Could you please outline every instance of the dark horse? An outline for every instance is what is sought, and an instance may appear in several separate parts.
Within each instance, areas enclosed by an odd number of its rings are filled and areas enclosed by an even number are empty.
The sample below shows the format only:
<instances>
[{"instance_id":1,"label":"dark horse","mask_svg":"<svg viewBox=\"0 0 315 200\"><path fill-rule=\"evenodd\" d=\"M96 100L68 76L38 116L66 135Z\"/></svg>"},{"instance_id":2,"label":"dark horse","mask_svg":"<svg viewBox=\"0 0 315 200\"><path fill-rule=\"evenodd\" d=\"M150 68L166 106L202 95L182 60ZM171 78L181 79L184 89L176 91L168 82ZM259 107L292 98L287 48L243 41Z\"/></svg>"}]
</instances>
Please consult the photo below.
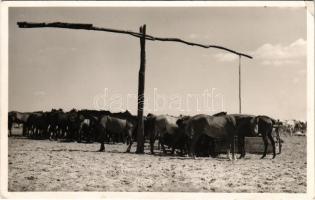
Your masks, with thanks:
<instances>
[{"instance_id":1,"label":"dark horse","mask_svg":"<svg viewBox=\"0 0 315 200\"><path fill-rule=\"evenodd\" d=\"M166 154L165 146L164 145L172 146L172 153L174 153L176 140L179 136L177 133L178 126L175 122L179 119L177 117L166 115L158 115L148 114L148 115L145 122L145 128L148 133L149 131L150 147L151 154L154 154L154 145L156 138L157 140L158 138L162 148L164 154Z\"/></svg>"},{"instance_id":2,"label":"dark horse","mask_svg":"<svg viewBox=\"0 0 315 200\"><path fill-rule=\"evenodd\" d=\"M126 139L127 137L128 142L127 142L129 145L126 151L126 152L130 152L130 149L132 145L132 139L133 141L132 135L134 131L134 126L130 122L125 119L121 119L117 118L106 115L102 117L101 116L99 123L98 129L100 137L100 141L101 145L99 151L105 151L105 147L104 144L106 137L107 133L109 132L113 134L118 134L123 135Z\"/></svg>"},{"instance_id":3,"label":"dark horse","mask_svg":"<svg viewBox=\"0 0 315 200\"><path fill-rule=\"evenodd\" d=\"M258 116L242 114L231 114L229 115L235 118L237 127L236 134L238 138L238 148L240 153L240 157L238 158L244 158L245 156L245 137L255 137L259 136L259 133L262 137L264 142L264 153L262 157L260 158L265 158L268 145L268 138L267 140L268 137L273 147L274 156L272 157L275 158L275 142L272 136L272 132L273 128L277 128L275 129L277 141L279 142L279 153L281 153L281 141L280 137L279 130L280 123L278 123L273 119L267 116Z\"/></svg>"},{"instance_id":4,"label":"dark horse","mask_svg":"<svg viewBox=\"0 0 315 200\"><path fill-rule=\"evenodd\" d=\"M269 139L273 149L273 158L277 157L276 156L276 153L275 142L272 136L272 132L273 128L277 121L267 116L261 115L263 116L258 116L254 118L253 125L258 127L258 133L262 135L263 140L264 144L264 152L261 158L261 159L265 157L267 153L268 143L268 139ZM276 136L279 137L279 136L280 135ZM278 142L281 143L281 141ZM280 148L279 150L281 151Z\"/></svg>"},{"instance_id":5,"label":"dark horse","mask_svg":"<svg viewBox=\"0 0 315 200\"><path fill-rule=\"evenodd\" d=\"M240 154L240 157L238 158L244 158L245 156L245 137L255 137L259 135L256 132L255 134L254 127L255 127L254 120L255 116L254 115L238 114L232 114L229 116L233 116L235 119L237 128L236 133L238 141L238 150Z\"/></svg>"},{"instance_id":6,"label":"dark horse","mask_svg":"<svg viewBox=\"0 0 315 200\"><path fill-rule=\"evenodd\" d=\"M12 136L12 128L14 120L14 115L10 112L9 111L8 118L8 135L9 137Z\"/></svg>"},{"instance_id":7,"label":"dark horse","mask_svg":"<svg viewBox=\"0 0 315 200\"><path fill-rule=\"evenodd\" d=\"M212 116L206 115L200 114L202 115L197 115L190 118L187 122L186 130L185 131L187 135L191 141L189 154L195 159L195 152L196 144L198 140L201 135L206 135L213 139L221 139L226 140L229 146L227 152L228 157L230 160L235 159L234 139L236 132L236 122L234 117L228 115L218 116ZM231 159L230 152L232 148L232 157Z\"/></svg>"},{"instance_id":8,"label":"dark horse","mask_svg":"<svg viewBox=\"0 0 315 200\"><path fill-rule=\"evenodd\" d=\"M12 122L14 123L23 124L23 130L22 132L23 136L27 136L29 131L29 128L28 119L31 114L32 113L24 113L15 111L11 111L10 114L11 115L13 120Z\"/></svg>"}]
</instances>

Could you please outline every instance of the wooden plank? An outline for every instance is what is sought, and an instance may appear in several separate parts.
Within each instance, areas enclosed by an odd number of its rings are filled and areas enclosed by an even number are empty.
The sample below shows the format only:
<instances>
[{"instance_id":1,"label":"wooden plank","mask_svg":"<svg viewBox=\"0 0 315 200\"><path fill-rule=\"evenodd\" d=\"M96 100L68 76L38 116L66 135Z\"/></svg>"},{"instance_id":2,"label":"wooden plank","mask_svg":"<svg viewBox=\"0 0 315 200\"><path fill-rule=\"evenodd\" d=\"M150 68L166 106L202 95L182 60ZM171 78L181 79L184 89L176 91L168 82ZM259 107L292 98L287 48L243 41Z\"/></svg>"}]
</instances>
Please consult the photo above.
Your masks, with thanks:
<instances>
[{"instance_id":1,"label":"wooden plank","mask_svg":"<svg viewBox=\"0 0 315 200\"><path fill-rule=\"evenodd\" d=\"M16 22L20 29L21 28L43 28L47 27L54 28L60 28L77 29L88 30L99 31L103 31L115 33L127 34L136 37L141 38L143 34L130 31L121 30L108 28L98 27L93 26L93 24L70 23L64 22L43 23L29 22ZM177 42L192 46L196 46L204 48L214 48L223 50L237 55L246 57L250 59L254 58L253 57L249 55L221 46L217 45L208 45L191 42L183 40L179 38L171 38L157 37L145 34L145 39L153 41L154 41Z\"/></svg>"}]
</instances>

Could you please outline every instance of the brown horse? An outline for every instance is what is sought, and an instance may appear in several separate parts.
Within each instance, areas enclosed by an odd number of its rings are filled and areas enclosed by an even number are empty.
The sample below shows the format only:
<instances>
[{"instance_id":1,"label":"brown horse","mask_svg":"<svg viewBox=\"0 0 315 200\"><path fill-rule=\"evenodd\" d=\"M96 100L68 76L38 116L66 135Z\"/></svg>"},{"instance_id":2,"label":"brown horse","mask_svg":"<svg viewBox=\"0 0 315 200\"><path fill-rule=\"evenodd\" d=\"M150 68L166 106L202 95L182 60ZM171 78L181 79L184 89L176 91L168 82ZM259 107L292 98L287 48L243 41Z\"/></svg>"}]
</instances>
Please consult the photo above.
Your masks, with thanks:
<instances>
[{"instance_id":1,"label":"brown horse","mask_svg":"<svg viewBox=\"0 0 315 200\"><path fill-rule=\"evenodd\" d=\"M269 139L273 149L273 158L277 157L276 156L276 153L275 142L272 136L272 133L273 127L276 123L276 120L273 119L267 116L261 115L263 116L258 116L254 118L254 123L253 125L257 127L258 133L262 135L262 137L264 144L264 152L261 158L261 159L265 157L267 153L268 143L268 139ZM278 142L281 143L281 141ZM279 139L280 141L280 136Z\"/></svg>"},{"instance_id":2,"label":"brown horse","mask_svg":"<svg viewBox=\"0 0 315 200\"><path fill-rule=\"evenodd\" d=\"M126 151L126 152L130 152L130 149L132 145L133 141L132 135L135 129L133 125L128 121L125 119L121 119L117 118L106 115L102 117L101 116L99 123L98 129L100 137L100 141L101 145L99 151L105 151L105 147L104 143L106 136L109 132L113 134L118 134L122 135L127 138L129 145Z\"/></svg>"},{"instance_id":3,"label":"brown horse","mask_svg":"<svg viewBox=\"0 0 315 200\"><path fill-rule=\"evenodd\" d=\"M14 111L10 112L11 117L12 115L13 123L15 123L22 124L23 126L23 132L22 130L23 136L27 136L27 135L29 131L28 118L30 117L31 113L27 113L26 111L26 113Z\"/></svg>"},{"instance_id":4,"label":"brown horse","mask_svg":"<svg viewBox=\"0 0 315 200\"><path fill-rule=\"evenodd\" d=\"M195 159L195 152L196 144L201 135L206 135L213 139L222 139L227 141L229 146L227 153L229 160L235 159L234 137L236 133L236 122L234 117L228 115L218 116L212 116L201 114L200 115L196 115L190 118L187 122L185 131L187 135L191 141L189 154ZM232 148L232 157L231 159L230 152Z\"/></svg>"},{"instance_id":5,"label":"brown horse","mask_svg":"<svg viewBox=\"0 0 315 200\"><path fill-rule=\"evenodd\" d=\"M174 147L173 142L174 143L175 142L177 135L178 126L176 123L178 119L178 118L173 116L167 115L158 115L148 114L146 124L148 125L147 130L148 132L149 130L150 145L151 153L154 154L154 150L153 152L155 140L158 139L160 143L164 154L166 154L165 146L166 142L170 144L170 145ZM173 140L174 138L174 142L168 140ZM174 152L174 148L173 148L172 152Z\"/></svg>"},{"instance_id":6,"label":"brown horse","mask_svg":"<svg viewBox=\"0 0 315 200\"><path fill-rule=\"evenodd\" d=\"M14 120L14 117L12 113L10 111L8 114L8 135L9 137L12 136L12 128Z\"/></svg>"}]
</instances>

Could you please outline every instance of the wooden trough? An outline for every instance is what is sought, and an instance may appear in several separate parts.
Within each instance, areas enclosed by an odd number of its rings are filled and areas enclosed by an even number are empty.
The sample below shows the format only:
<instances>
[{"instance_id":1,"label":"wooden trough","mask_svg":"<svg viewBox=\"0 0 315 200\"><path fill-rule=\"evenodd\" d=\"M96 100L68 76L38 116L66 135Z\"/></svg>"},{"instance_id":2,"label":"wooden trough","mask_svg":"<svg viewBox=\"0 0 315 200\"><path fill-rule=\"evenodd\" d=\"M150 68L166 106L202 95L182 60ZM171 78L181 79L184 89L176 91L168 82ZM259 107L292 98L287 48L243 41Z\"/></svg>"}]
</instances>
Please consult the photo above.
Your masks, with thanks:
<instances>
[{"instance_id":1,"label":"wooden trough","mask_svg":"<svg viewBox=\"0 0 315 200\"><path fill-rule=\"evenodd\" d=\"M246 153L260 154L264 152L264 145L262 137L245 137L245 149ZM228 146L225 141L216 141L216 152L221 153L226 153ZM269 142L267 150L267 153L272 153L272 147L269 141L267 142ZM235 140L235 147L237 153L238 151L238 146L237 137ZM277 148L277 143L276 146Z\"/></svg>"}]
</instances>

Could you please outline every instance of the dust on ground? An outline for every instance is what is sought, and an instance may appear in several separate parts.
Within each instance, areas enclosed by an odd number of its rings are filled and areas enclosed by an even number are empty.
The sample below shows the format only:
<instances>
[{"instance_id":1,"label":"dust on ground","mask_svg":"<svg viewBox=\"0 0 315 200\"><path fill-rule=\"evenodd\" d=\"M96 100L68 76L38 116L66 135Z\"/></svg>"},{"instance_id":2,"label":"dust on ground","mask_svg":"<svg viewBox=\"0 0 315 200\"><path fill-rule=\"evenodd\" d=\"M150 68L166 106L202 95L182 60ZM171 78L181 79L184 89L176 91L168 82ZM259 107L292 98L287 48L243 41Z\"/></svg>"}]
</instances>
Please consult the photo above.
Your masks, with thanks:
<instances>
[{"instance_id":1,"label":"dust on ground","mask_svg":"<svg viewBox=\"0 0 315 200\"><path fill-rule=\"evenodd\" d=\"M19 136L9 137L9 158L8 181L9 191L67 191L132 192L269 192L302 193L306 192L306 137L291 136L283 138L284 142L282 153L273 160L270 154L264 159L260 159L261 155L251 154L246 154L245 159L234 161L228 161L226 155L222 154L217 158L198 158L194 160L188 157L170 156L162 156L158 150L156 155L149 154L149 147L146 145L144 156L133 153L124 153L127 146L123 144L106 145L106 152L97 152L100 146L98 143L69 143L45 140L32 140ZM134 144L132 149L134 153L136 144Z\"/></svg>"}]
</instances>

